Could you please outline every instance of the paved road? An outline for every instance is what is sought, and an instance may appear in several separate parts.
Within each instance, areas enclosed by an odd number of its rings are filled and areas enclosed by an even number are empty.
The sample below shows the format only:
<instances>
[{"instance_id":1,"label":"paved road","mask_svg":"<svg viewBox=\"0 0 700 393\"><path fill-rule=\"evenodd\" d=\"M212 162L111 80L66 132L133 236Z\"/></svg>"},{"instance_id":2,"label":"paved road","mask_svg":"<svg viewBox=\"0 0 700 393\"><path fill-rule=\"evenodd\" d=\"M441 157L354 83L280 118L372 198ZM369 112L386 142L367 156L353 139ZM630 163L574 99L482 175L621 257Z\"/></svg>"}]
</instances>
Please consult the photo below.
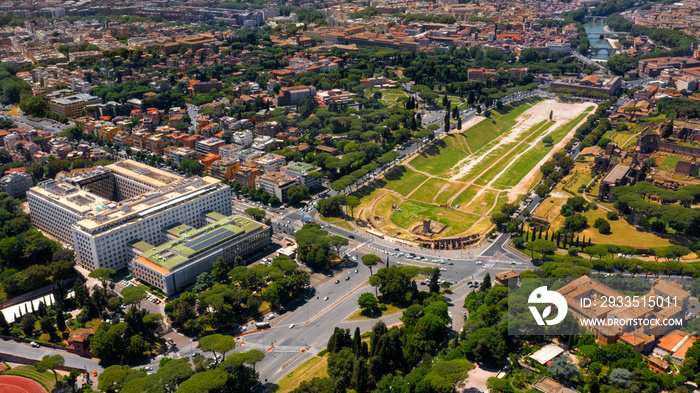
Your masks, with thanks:
<instances>
[{"instance_id":1,"label":"paved road","mask_svg":"<svg viewBox=\"0 0 700 393\"><path fill-rule=\"evenodd\" d=\"M66 366L90 370L95 370L99 373L104 369L100 364L98 359L82 357L63 350L54 349L46 347L34 348L28 344L15 342L8 340L0 340L0 352L31 359L39 360L46 355L60 354L64 357Z\"/></svg>"},{"instance_id":2,"label":"paved road","mask_svg":"<svg viewBox=\"0 0 700 393\"><path fill-rule=\"evenodd\" d=\"M585 64L594 66L607 73L608 69L599 62L594 61L587 57L582 55L579 53L575 51L571 51L570 54L578 60Z\"/></svg>"},{"instance_id":3,"label":"paved road","mask_svg":"<svg viewBox=\"0 0 700 393\"><path fill-rule=\"evenodd\" d=\"M8 114L3 115L13 120L19 127L32 128L39 128L50 132L53 134L59 133L75 125L70 122L66 124L59 123L49 119L35 120L31 120L21 114L18 116L12 116Z\"/></svg>"}]
</instances>

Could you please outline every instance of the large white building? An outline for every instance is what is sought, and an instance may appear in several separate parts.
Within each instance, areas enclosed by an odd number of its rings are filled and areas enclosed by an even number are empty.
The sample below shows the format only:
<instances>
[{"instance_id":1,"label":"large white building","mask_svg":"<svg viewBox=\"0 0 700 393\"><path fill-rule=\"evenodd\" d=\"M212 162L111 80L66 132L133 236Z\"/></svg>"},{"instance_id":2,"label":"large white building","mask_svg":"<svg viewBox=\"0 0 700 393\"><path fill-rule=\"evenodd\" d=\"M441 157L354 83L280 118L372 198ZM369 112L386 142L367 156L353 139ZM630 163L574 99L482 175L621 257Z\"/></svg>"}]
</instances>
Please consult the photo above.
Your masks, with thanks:
<instances>
[{"instance_id":1,"label":"large white building","mask_svg":"<svg viewBox=\"0 0 700 393\"><path fill-rule=\"evenodd\" d=\"M237 216L226 216L211 212L206 215L207 225L198 229L185 225L175 225L165 229L171 240L158 246L141 241L134 243L132 247L137 256L131 261L130 270L136 279L155 286L168 295L181 291L194 282L200 274L212 270L214 262L221 258L228 263L232 262L236 256L248 254L270 243L272 232L269 226Z\"/></svg>"},{"instance_id":2,"label":"large white building","mask_svg":"<svg viewBox=\"0 0 700 393\"><path fill-rule=\"evenodd\" d=\"M105 267L117 270L126 266L134 255L131 243L141 241L157 245L169 240L163 228L178 223L197 228L207 223L204 214L211 211L226 215L231 215L231 190L218 179L197 177L185 178L129 160L120 162L56 181L45 181L30 189L27 194L33 224L47 234L74 247L78 265L90 270Z\"/></svg>"}]
</instances>

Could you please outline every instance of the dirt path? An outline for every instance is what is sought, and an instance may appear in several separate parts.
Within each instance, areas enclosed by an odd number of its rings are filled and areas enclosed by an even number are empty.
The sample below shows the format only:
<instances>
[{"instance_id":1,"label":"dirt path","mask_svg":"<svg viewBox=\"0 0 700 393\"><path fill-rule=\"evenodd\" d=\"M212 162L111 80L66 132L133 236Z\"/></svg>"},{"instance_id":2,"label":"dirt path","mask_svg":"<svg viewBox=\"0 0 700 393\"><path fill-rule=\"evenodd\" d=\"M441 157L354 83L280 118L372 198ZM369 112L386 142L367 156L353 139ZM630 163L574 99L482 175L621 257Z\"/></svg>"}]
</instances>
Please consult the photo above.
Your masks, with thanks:
<instances>
[{"instance_id":1,"label":"dirt path","mask_svg":"<svg viewBox=\"0 0 700 393\"><path fill-rule=\"evenodd\" d=\"M508 202L514 202L518 197L520 195L526 194L530 189L530 187L540 172L540 167L550 160L553 155L558 151L564 148L568 142L572 139L577 129L588 120L586 116L576 125L570 131L559 143L552 148L538 164L534 166L526 176L522 178L520 182L508 192ZM598 104L588 103L584 103L580 106L585 106L582 111L578 112L572 110L569 115L570 119L561 123L564 125L575 118L587 108L590 106L594 106L594 110L588 113L594 112ZM555 115L553 116L557 117L557 112L553 109L551 109Z\"/></svg>"}]
</instances>

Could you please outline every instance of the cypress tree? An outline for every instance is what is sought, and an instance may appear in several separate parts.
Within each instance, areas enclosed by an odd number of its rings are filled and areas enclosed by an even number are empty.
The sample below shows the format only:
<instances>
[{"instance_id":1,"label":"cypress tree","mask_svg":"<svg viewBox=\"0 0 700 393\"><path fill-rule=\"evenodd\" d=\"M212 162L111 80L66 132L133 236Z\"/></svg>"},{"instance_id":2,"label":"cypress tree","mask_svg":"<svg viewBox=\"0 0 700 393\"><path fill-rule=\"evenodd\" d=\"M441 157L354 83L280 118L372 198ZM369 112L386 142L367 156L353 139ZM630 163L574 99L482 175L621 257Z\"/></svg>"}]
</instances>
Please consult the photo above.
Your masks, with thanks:
<instances>
[{"instance_id":1,"label":"cypress tree","mask_svg":"<svg viewBox=\"0 0 700 393\"><path fill-rule=\"evenodd\" d=\"M556 243L557 247L558 249L560 245L560 241L561 233L557 233Z\"/></svg>"},{"instance_id":2,"label":"cypress tree","mask_svg":"<svg viewBox=\"0 0 700 393\"><path fill-rule=\"evenodd\" d=\"M353 351L356 357L359 357L359 353L361 349L361 336L360 332L359 327L356 327L354 334L353 341Z\"/></svg>"},{"instance_id":3,"label":"cypress tree","mask_svg":"<svg viewBox=\"0 0 700 393\"><path fill-rule=\"evenodd\" d=\"M591 246L592 245L591 240L591 238L589 238L588 241L588 246Z\"/></svg>"},{"instance_id":4,"label":"cypress tree","mask_svg":"<svg viewBox=\"0 0 700 393\"><path fill-rule=\"evenodd\" d=\"M577 247L579 247L579 235L576 236L575 245Z\"/></svg>"},{"instance_id":5,"label":"cypress tree","mask_svg":"<svg viewBox=\"0 0 700 393\"><path fill-rule=\"evenodd\" d=\"M7 335L9 335L10 331L10 327L3 313L1 311L0 313L0 333Z\"/></svg>"},{"instance_id":6,"label":"cypress tree","mask_svg":"<svg viewBox=\"0 0 700 393\"><path fill-rule=\"evenodd\" d=\"M549 240L548 229L545 233L545 240Z\"/></svg>"},{"instance_id":7,"label":"cypress tree","mask_svg":"<svg viewBox=\"0 0 700 393\"><path fill-rule=\"evenodd\" d=\"M59 331L63 332L66 328L63 312L59 309L57 311L55 319L56 319L56 325Z\"/></svg>"}]
</instances>

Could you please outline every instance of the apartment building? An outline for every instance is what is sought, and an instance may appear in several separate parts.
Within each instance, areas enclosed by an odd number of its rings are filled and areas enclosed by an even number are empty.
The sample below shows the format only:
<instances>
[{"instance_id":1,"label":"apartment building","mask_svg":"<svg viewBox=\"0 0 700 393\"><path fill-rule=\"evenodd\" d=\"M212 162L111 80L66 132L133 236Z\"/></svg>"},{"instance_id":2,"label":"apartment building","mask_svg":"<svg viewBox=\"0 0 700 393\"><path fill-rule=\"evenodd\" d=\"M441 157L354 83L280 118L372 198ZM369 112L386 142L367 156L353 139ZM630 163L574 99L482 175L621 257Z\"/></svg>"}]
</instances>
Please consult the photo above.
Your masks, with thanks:
<instances>
[{"instance_id":1,"label":"apartment building","mask_svg":"<svg viewBox=\"0 0 700 393\"><path fill-rule=\"evenodd\" d=\"M174 223L182 223L196 228L204 224L203 211L212 211L227 215L231 214L231 190L218 179L193 177L186 179L131 160L125 160L74 176L64 178L60 181L45 181L30 189L27 194L33 224L47 234L73 246L78 265L90 270L105 267L117 270L126 266L133 256L131 243L137 240L157 245L167 240L163 228Z\"/></svg>"},{"instance_id":2,"label":"apartment building","mask_svg":"<svg viewBox=\"0 0 700 393\"><path fill-rule=\"evenodd\" d=\"M234 181L239 184L243 187L247 187L248 189L252 189L256 188L256 179L264 172L253 164L247 163L241 163L239 167L234 174Z\"/></svg>"},{"instance_id":3,"label":"apartment building","mask_svg":"<svg viewBox=\"0 0 700 393\"><path fill-rule=\"evenodd\" d=\"M81 116L86 106L96 104L102 104L102 99L98 97L83 93L74 95L51 99L48 101L48 110L51 112L61 116L70 117L76 117Z\"/></svg>"},{"instance_id":4,"label":"apartment building","mask_svg":"<svg viewBox=\"0 0 700 393\"><path fill-rule=\"evenodd\" d=\"M168 146L164 150L164 156L171 159L175 163L178 165L184 160L189 160L196 159L196 152L192 149L181 147Z\"/></svg>"},{"instance_id":5,"label":"apartment building","mask_svg":"<svg viewBox=\"0 0 700 393\"><path fill-rule=\"evenodd\" d=\"M225 141L219 138L214 137L195 142L195 151L201 155L205 155L211 153L218 154L219 147L225 145Z\"/></svg>"},{"instance_id":6,"label":"apartment building","mask_svg":"<svg viewBox=\"0 0 700 393\"><path fill-rule=\"evenodd\" d=\"M258 188L268 192L269 194L274 195L282 202L287 202L287 193L290 188L295 185L298 184L296 179L290 176L277 172L274 173L264 173L255 179L256 184L256 188Z\"/></svg>"},{"instance_id":7,"label":"apartment building","mask_svg":"<svg viewBox=\"0 0 700 393\"><path fill-rule=\"evenodd\" d=\"M25 193L34 185L33 182L32 177L29 173L23 172L14 172L8 174L4 176L0 179L0 187L2 191L14 197L19 196Z\"/></svg>"},{"instance_id":8,"label":"apartment building","mask_svg":"<svg viewBox=\"0 0 700 393\"><path fill-rule=\"evenodd\" d=\"M298 183L306 186L310 189L321 187L321 175L320 168L314 165L302 162L290 162L289 164L281 168L281 172L286 175L297 179Z\"/></svg>"},{"instance_id":9,"label":"apartment building","mask_svg":"<svg viewBox=\"0 0 700 393\"><path fill-rule=\"evenodd\" d=\"M182 224L176 223L164 229L171 240L158 246L142 241L134 242L132 247L136 256L130 261L130 270L136 279L155 286L168 295L181 291L196 280L197 276L212 269L214 262L221 258L228 263L233 261L236 257L254 252L270 243L272 232L269 226L237 216L227 216L213 212L206 214L205 218L208 224L198 229Z\"/></svg>"},{"instance_id":10,"label":"apartment building","mask_svg":"<svg viewBox=\"0 0 700 393\"><path fill-rule=\"evenodd\" d=\"M302 99L309 96L316 96L316 91L315 87L311 86L293 86L291 87L285 87L281 88L280 94L276 96L277 106L282 106L295 105Z\"/></svg>"},{"instance_id":11,"label":"apartment building","mask_svg":"<svg viewBox=\"0 0 700 393\"><path fill-rule=\"evenodd\" d=\"M270 153L262 156L254 160L254 164L260 168L266 173L279 172L282 167L286 164L286 160L283 156L276 154Z\"/></svg>"}]
</instances>

